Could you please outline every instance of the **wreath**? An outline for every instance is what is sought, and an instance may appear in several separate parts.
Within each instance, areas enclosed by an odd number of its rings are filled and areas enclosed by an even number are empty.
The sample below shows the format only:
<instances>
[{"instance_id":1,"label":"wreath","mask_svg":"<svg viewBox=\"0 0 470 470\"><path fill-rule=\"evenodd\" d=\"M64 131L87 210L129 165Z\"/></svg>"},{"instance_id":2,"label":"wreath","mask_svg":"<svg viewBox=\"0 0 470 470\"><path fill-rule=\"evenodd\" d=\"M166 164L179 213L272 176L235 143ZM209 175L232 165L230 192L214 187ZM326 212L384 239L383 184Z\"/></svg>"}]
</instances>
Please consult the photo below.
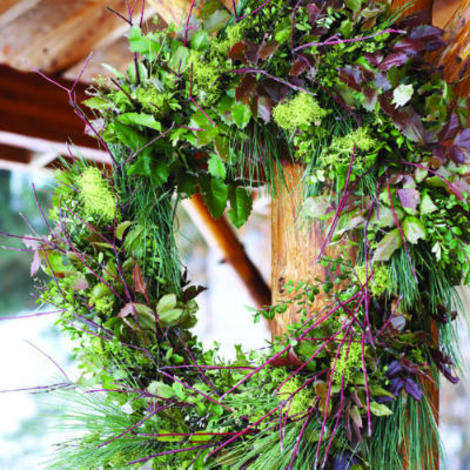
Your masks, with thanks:
<instances>
[{"instance_id":1,"label":"wreath","mask_svg":"<svg viewBox=\"0 0 470 470\"><path fill-rule=\"evenodd\" d=\"M242 0L232 16L215 0L198 7L193 0L185 24L147 33L134 24L128 36L135 59L124 74L111 68L113 79L98 78L85 105L92 110L93 118L74 106L113 161L111 172L79 160L58 175L47 237L29 237L25 240L34 253L33 272L41 267L51 278L42 288L39 301L60 309L59 326L78 343L74 356L83 372L78 384L65 384L66 412L61 421L85 432L60 446L51 468L118 468L150 464L152 468L197 469L403 469L405 459L409 468L434 469L438 434L433 410L425 391L443 375L452 382L459 380L453 373L457 357L452 324L459 301L453 286L470 281L469 187L464 178L470 157L470 130L466 128L467 106L427 58L443 47L442 30L425 23L420 15L403 18L403 11L392 13L387 1L359 0ZM253 189L266 184L274 194L283 186L283 168L293 164L303 168L302 187L304 198L298 212L304 224L320 224L325 235L318 259L330 275L325 279L286 282L284 299L257 312L256 317L272 318L294 309L298 319L272 340L267 352L237 350L235 361L220 360L217 348L205 349L191 331L196 322L198 286L189 283L175 244L175 210L179 201L199 191L214 218L220 217L229 204L228 216L237 228L244 224L251 211Z\"/></svg>"}]
</instances>

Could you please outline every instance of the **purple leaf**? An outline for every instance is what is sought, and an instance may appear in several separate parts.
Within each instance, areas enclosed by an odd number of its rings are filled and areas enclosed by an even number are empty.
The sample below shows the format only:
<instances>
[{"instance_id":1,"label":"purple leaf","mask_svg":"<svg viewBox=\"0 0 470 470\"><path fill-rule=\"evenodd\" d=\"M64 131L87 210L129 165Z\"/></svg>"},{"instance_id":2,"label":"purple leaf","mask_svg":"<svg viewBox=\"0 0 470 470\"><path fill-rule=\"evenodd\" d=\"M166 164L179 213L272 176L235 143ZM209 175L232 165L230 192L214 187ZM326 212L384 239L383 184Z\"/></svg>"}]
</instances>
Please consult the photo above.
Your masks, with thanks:
<instances>
[{"instance_id":1,"label":"purple leaf","mask_svg":"<svg viewBox=\"0 0 470 470\"><path fill-rule=\"evenodd\" d=\"M41 258L38 250L37 249L34 253L33 259L31 264L30 275L33 276L36 274L39 269L41 265Z\"/></svg>"},{"instance_id":2,"label":"purple leaf","mask_svg":"<svg viewBox=\"0 0 470 470\"><path fill-rule=\"evenodd\" d=\"M410 56L415 55L423 49L423 44L420 40L409 38L404 38L396 43L393 48L393 52L403 52Z\"/></svg>"},{"instance_id":3,"label":"purple leaf","mask_svg":"<svg viewBox=\"0 0 470 470\"><path fill-rule=\"evenodd\" d=\"M460 128L460 124L456 113L452 113L448 121L440 132L439 135L439 140L444 141L452 140L456 137L457 133Z\"/></svg>"},{"instance_id":4,"label":"purple leaf","mask_svg":"<svg viewBox=\"0 0 470 470\"><path fill-rule=\"evenodd\" d=\"M454 144L464 149L465 150L470 151L470 128L467 128L462 131L458 134L454 140Z\"/></svg>"},{"instance_id":5,"label":"purple leaf","mask_svg":"<svg viewBox=\"0 0 470 470\"><path fill-rule=\"evenodd\" d=\"M408 59L408 55L404 52L395 52L390 54L381 62L381 63L378 68L382 71L387 71L393 67L396 66L400 66L404 64Z\"/></svg>"},{"instance_id":6,"label":"purple leaf","mask_svg":"<svg viewBox=\"0 0 470 470\"><path fill-rule=\"evenodd\" d=\"M415 400L420 401L423 395L423 393L420 387L410 378L406 378L404 381L404 387L406 392L415 399Z\"/></svg>"},{"instance_id":7,"label":"purple leaf","mask_svg":"<svg viewBox=\"0 0 470 470\"><path fill-rule=\"evenodd\" d=\"M386 372L388 377L392 377L399 373L399 372L403 371L403 368L400 362L398 361L393 361L388 367L387 372Z\"/></svg>"},{"instance_id":8,"label":"purple leaf","mask_svg":"<svg viewBox=\"0 0 470 470\"><path fill-rule=\"evenodd\" d=\"M413 188L404 188L397 191L402 207L411 209L415 211L420 201L420 195L419 191Z\"/></svg>"},{"instance_id":9,"label":"purple leaf","mask_svg":"<svg viewBox=\"0 0 470 470\"><path fill-rule=\"evenodd\" d=\"M358 66L354 66L346 65L344 68L340 69L338 77L341 81L345 83L351 88L357 91L361 91L361 86L364 82L364 77L362 69Z\"/></svg>"},{"instance_id":10,"label":"purple leaf","mask_svg":"<svg viewBox=\"0 0 470 470\"><path fill-rule=\"evenodd\" d=\"M391 384L390 391L393 395L398 396L398 394L403 387L404 386L404 382L403 379L399 378L393 378L395 379L391 380Z\"/></svg>"}]
</instances>

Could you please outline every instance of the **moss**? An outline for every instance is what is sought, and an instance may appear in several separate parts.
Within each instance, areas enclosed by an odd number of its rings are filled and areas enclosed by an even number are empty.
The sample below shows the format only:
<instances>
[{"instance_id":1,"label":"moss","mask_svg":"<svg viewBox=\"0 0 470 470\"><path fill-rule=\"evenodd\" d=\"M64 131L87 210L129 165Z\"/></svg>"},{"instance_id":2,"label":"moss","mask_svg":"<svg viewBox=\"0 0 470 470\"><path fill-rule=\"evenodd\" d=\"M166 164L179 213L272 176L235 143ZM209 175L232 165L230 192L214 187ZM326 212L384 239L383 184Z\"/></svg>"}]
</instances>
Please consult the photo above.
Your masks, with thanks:
<instances>
[{"instance_id":1,"label":"moss","mask_svg":"<svg viewBox=\"0 0 470 470\"><path fill-rule=\"evenodd\" d=\"M335 366L333 373L333 381L336 385L340 385L343 377L344 377L343 385L345 386L350 382L353 377L352 373L356 370L360 370L362 366L362 347L361 343L351 343L348 350L347 344L343 345ZM334 358L331 364L332 369L334 364Z\"/></svg>"},{"instance_id":2,"label":"moss","mask_svg":"<svg viewBox=\"0 0 470 470\"><path fill-rule=\"evenodd\" d=\"M86 214L92 217L108 223L114 220L116 208L116 199L110 188L108 183L103 176L100 170L94 167L87 167L79 176L77 182L80 192L80 199L83 204L83 209Z\"/></svg>"},{"instance_id":3,"label":"moss","mask_svg":"<svg viewBox=\"0 0 470 470\"><path fill-rule=\"evenodd\" d=\"M145 112L153 114L157 118L165 117L170 112L169 102L171 98L171 94L167 92L161 91L154 85L152 85L145 88L137 88L135 91L135 98L140 104Z\"/></svg>"},{"instance_id":4,"label":"moss","mask_svg":"<svg viewBox=\"0 0 470 470\"><path fill-rule=\"evenodd\" d=\"M373 275L369 281L368 286L371 294L378 297L384 293L389 289L391 276L390 269L388 266L380 264L374 264L372 267L373 271ZM363 265L355 268L359 280L363 285L366 281L366 267ZM368 276L370 276L370 269L368 272Z\"/></svg>"},{"instance_id":5,"label":"moss","mask_svg":"<svg viewBox=\"0 0 470 470\"><path fill-rule=\"evenodd\" d=\"M273 116L275 121L280 127L289 131L293 131L297 129L307 129L313 125L319 125L324 116L327 114L327 111L321 108L317 101L312 95L305 93L298 93L296 96L288 100L278 104L273 111Z\"/></svg>"},{"instance_id":6,"label":"moss","mask_svg":"<svg viewBox=\"0 0 470 470\"><path fill-rule=\"evenodd\" d=\"M287 403L289 410L289 417L297 414L306 412L312 404L313 396L306 388L299 390L302 385L301 381L297 377L293 377L284 384L279 390L278 395L282 401L292 398Z\"/></svg>"},{"instance_id":7,"label":"moss","mask_svg":"<svg viewBox=\"0 0 470 470\"><path fill-rule=\"evenodd\" d=\"M378 141L370 136L370 130L366 127L359 127L358 129L341 137L334 137L330 145L323 154L322 159L324 164L333 166L342 165L349 165L351 156L354 151L355 157L355 168L362 169L364 168L366 162L364 158L364 154L369 153L378 149L379 145Z\"/></svg>"},{"instance_id":8,"label":"moss","mask_svg":"<svg viewBox=\"0 0 470 470\"><path fill-rule=\"evenodd\" d=\"M193 82L193 91L199 99L201 103L208 105L213 104L220 96L222 92L219 85L218 80L226 68L224 59L223 61L219 54L213 54L208 61L206 58L204 52L192 51L191 52L190 60L192 64Z\"/></svg>"}]
</instances>

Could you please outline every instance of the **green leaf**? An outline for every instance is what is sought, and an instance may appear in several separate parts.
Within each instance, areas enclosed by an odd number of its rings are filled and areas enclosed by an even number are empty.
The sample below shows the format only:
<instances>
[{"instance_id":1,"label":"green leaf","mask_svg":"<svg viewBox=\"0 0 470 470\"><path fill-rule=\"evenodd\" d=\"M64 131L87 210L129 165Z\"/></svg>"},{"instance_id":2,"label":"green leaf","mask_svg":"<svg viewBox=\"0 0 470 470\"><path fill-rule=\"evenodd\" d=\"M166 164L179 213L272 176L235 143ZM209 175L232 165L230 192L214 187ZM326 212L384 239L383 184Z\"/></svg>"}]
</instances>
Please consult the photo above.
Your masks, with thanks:
<instances>
[{"instance_id":1,"label":"green leaf","mask_svg":"<svg viewBox=\"0 0 470 470\"><path fill-rule=\"evenodd\" d=\"M161 123L155 120L155 118L153 115L142 113L129 112L122 114L118 117L119 122L126 125L137 125L151 128L161 132L162 128Z\"/></svg>"},{"instance_id":2,"label":"green leaf","mask_svg":"<svg viewBox=\"0 0 470 470\"><path fill-rule=\"evenodd\" d=\"M406 240L415 245L421 239L426 240L426 230L424 224L420 220L415 217L410 216L405 218L402 228L405 236Z\"/></svg>"},{"instance_id":3,"label":"green leaf","mask_svg":"<svg viewBox=\"0 0 470 470\"><path fill-rule=\"evenodd\" d=\"M301 218L320 219L325 219L326 217L327 211L331 204L328 197L324 195L317 196L308 198L303 202L301 210Z\"/></svg>"},{"instance_id":4,"label":"green leaf","mask_svg":"<svg viewBox=\"0 0 470 470\"><path fill-rule=\"evenodd\" d=\"M215 138L214 142L214 146L216 151L219 156L223 161L227 161L229 157L229 144L228 139L219 135Z\"/></svg>"},{"instance_id":5,"label":"green leaf","mask_svg":"<svg viewBox=\"0 0 470 470\"><path fill-rule=\"evenodd\" d=\"M194 36L191 41L191 47L192 49L200 51L206 49L210 44L210 39L208 33L205 31L198 31Z\"/></svg>"},{"instance_id":6,"label":"green leaf","mask_svg":"<svg viewBox=\"0 0 470 470\"><path fill-rule=\"evenodd\" d=\"M217 177L223 180L225 180L226 176L226 170L224 162L223 162L217 154L213 153L210 158L208 162L208 170L211 175L215 177Z\"/></svg>"},{"instance_id":7,"label":"green leaf","mask_svg":"<svg viewBox=\"0 0 470 470\"><path fill-rule=\"evenodd\" d=\"M245 104L241 103L234 103L232 107L232 116L236 125L241 129L244 129L248 124L251 118L252 114L249 106Z\"/></svg>"},{"instance_id":8,"label":"green leaf","mask_svg":"<svg viewBox=\"0 0 470 470\"><path fill-rule=\"evenodd\" d=\"M162 161L158 160L151 165L151 172L150 179L154 187L159 187L163 185L168 179L170 173L170 169L171 165L167 162Z\"/></svg>"},{"instance_id":9,"label":"green leaf","mask_svg":"<svg viewBox=\"0 0 470 470\"><path fill-rule=\"evenodd\" d=\"M359 12L361 7L362 1L363 0L344 0L344 2L346 5L348 7L355 13Z\"/></svg>"},{"instance_id":10,"label":"green leaf","mask_svg":"<svg viewBox=\"0 0 470 470\"><path fill-rule=\"evenodd\" d=\"M414 91L412 84L408 85L402 84L393 90L393 95L392 104L394 104L396 108L403 106L408 103L413 95Z\"/></svg>"},{"instance_id":11,"label":"green leaf","mask_svg":"<svg viewBox=\"0 0 470 470\"><path fill-rule=\"evenodd\" d=\"M208 18L204 20L203 25L204 30L210 33L214 33L225 27L227 23L230 19L230 15L227 10L218 9L211 14Z\"/></svg>"},{"instance_id":12,"label":"green leaf","mask_svg":"<svg viewBox=\"0 0 470 470\"><path fill-rule=\"evenodd\" d=\"M420 206L420 213L423 214L429 214L433 212L438 209L436 205L433 202L430 196L427 193L423 195Z\"/></svg>"},{"instance_id":13,"label":"green leaf","mask_svg":"<svg viewBox=\"0 0 470 470\"><path fill-rule=\"evenodd\" d=\"M118 122L114 122L113 125L116 136L123 144L129 147L134 151L136 151L140 148L144 146L147 141L145 137L136 130L130 127Z\"/></svg>"},{"instance_id":14,"label":"green leaf","mask_svg":"<svg viewBox=\"0 0 470 470\"><path fill-rule=\"evenodd\" d=\"M123 235L126 230L132 223L131 221L123 221L117 225L115 231L115 235L118 240L122 240L123 236Z\"/></svg>"},{"instance_id":15,"label":"green leaf","mask_svg":"<svg viewBox=\"0 0 470 470\"><path fill-rule=\"evenodd\" d=\"M183 315L184 311L184 310L180 308L176 308L171 310L167 310L159 314L158 318L159 322L167 326L172 326L176 325Z\"/></svg>"},{"instance_id":16,"label":"green leaf","mask_svg":"<svg viewBox=\"0 0 470 470\"><path fill-rule=\"evenodd\" d=\"M242 187L236 187L238 188L230 187L230 209L228 215L233 224L239 229L247 220L251 212L252 208L252 199L251 195L248 190Z\"/></svg>"},{"instance_id":17,"label":"green leaf","mask_svg":"<svg viewBox=\"0 0 470 470\"><path fill-rule=\"evenodd\" d=\"M103 110L109 109L112 105L112 104L102 98L98 97L93 97L83 101L83 105L84 104L91 109L96 109Z\"/></svg>"},{"instance_id":18,"label":"green leaf","mask_svg":"<svg viewBox=\"0 0 470 470\"><path fill-rule=\"evenodd\" d=\"M227 203L228 193L228 187L221 179L213 177L202 177L200 181L203 196L206 204L213 217L217 219L223 214Z\"/></svg>"},{"instance_id":19,"label":"green leaf","mask_svg":"<svg viewBox=\"0 0 470 470\"><path fill-rule=\"evenodd\" d=\"M152 394L160 397L169 399L175 396L175 393L171 386L160 381L153 381L147 386L147 391Z\"/></svg>"},{"instance_id":20,"label":"green leaf","mask_svg":"<svg viewBox=\"0 0 470 470\"><path fill-rule=\"evenodd\" d=\"M163 296L162 296L157 305L157 313L159 314L164 312L175 308L177 304L177 298L175 294L167 294Z\"/></svg>"},{"instance_id":21,"label":"green leaf","mask_svg":"<svg viewBox=\"0 0 470 470\"><path fill-rule=\"evenodd\" d=\"M175 70L185 71L190 54L190 53L188 48L180 44L173 53L171 57L169 62L169 66Z\"/></svg>"},{"instance_id":22,"label":"green leaf","mask_svg":"<svg viewBox=\"0 0 470 470\"><path fill-rule=\"evenodd\" d=\"M376 416L380 416L378 417L385 416L389 416L393 414L393 412L384 404L380 404L374 401L370 401L370 411Z\"/></svg>"},{"instance_id":23,"label":"green leaf","mask_svg":"<svg viewBox=\"0 0 470 470\"><path fill-rule=\"evenodd\" d=\"M378 244L375 250L373 255L372 262L384 261L388 261L396 250L402 246L402 241L400 233L398 228L386 234Z\"/></svg>"},{"instance_id":24,"label":"green leaf","mask_svg":"<svg viewBox=\"0 0 470 470\"><path fill-rule=\"evenodd\" d=\"M161 43L155 40L153 36L150 33L148 36L144 35L140 28L137 26L132 26L129 32L129 37L130 51L141 54L146 55L150 58L155 58L157 53L161 50Z\"/></svg>"}]
</instances>

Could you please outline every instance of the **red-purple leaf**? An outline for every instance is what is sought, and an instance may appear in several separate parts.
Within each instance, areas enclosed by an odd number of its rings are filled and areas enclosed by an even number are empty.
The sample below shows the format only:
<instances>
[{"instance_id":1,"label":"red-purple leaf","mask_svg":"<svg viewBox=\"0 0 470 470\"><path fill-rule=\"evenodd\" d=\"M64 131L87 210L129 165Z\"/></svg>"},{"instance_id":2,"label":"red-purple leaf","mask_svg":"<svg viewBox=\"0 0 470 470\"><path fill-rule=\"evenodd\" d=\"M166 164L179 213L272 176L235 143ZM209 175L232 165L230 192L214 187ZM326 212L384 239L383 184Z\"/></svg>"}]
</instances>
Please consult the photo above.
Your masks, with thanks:
<instances>
[{"instance_id":1,"label":"red-purple leaf","mask_svg":"<svg viewBox=\"0 0 470 470\"><path fill-rule=\"evenodd\" d=\"M440 132L438 137L440 141L446 141L451 140L455 138L459 129L460 129L460 125L459 120L456 113L452 113L448 121Z\"/></svg>"},{"instance_id":2,"label":"red-purple leaf","mask_svg":"<svg viewBox=\"0 0 470 470\"><path fill-rule=\"evenodd\" d=\"M382 95L378 98L383 111L389 116L397 127L402 133L406 137L414 142L423 143L425 142L425 129L421 118L414 109L410 106L403 107L398 110L391 102L390 93L385 94L387 95Z\"/></svg>"},{"instance_id":3,"label":"red-purple leaf","mask_svg":"<svg viewBox=\"0 0 470 470\"><path fill-rule=\"evenodd\" d=\"M300 57L296 59L296 60L293 64L288 75L297 77L299 76L306 71L309 67L309 65L305 57Z\"/></svg>"},{"instance_id":4,"label":"red-purple leaf","mask_svg":"<svg viewBox=\"0 0 470 470\"><path fill-rule=\"evenodd\" d=\"M413 211L416 210L418 205L420 201L420 195L419 191L413 188L404 188L397 191L402 207L412 209Z\"/></svg>"},{"instance_id":5,"label":"red-purple leaf","mask_svg":"<svg viewBox=\"0 0 470 470\"><path fill-rule=\"evenodd\" d=\"M393 67L396 66L400 66L404 64L408 59L408 55L404 52L394 52L385 57L385 58L380 64L378 68L383 71L387 71Z\"/></svg>"},{"instance_id":6,"label":"red-purple leaf","mask_svg":"<svg viewBox=\"0 0 470 470\"><path fill-rule=\"evenodd\" d=\"M399 41L394 45L393 50L395 52L403 52L410 56L415 55L419 52L424 48L423 44L419 39L404 38Z\"/></svg>"},{"instance_id":7,"label":"red-purple leaf","mask_svg":"<svg viewBox=\"0 0 470 470\"><path fill-rule=\"evenodd\" d=\"M237 88L235 92L235 96L237 100L242 102L248 104L255 93L257 86L257 82L255 76L251 74L246 74L243 78L240 84Z\"/></svg>"},{"instance_id":8,"label":"red-purple leaf","mask_svg":"<svg viewBox=\"0 0 470 470\"><path fill-rule=\"evenodd\" d=\"M260 47L258 53L259 58L262 60L266 60L272 56L278 49L279 47L279 43L275 41L268 43L263 43Z\"/></svg>"},{"instance_id":9,"label":"red-purple leaf","mask_svg":"<svg viewBox=\"0 0 470 470\"><path fill-rule=\"evenodd\" d=\"M147 289L147 284L143 278L141 269L139 266L135 266L133 272L133 279L134 287L135 291L140 293L144 295L146 295Z\"/></svg>"},{"instance_id":10,"label":"red-purple leaf","mask_svg":"<svg viewBox=\"0 0 470 470\"><path fill-rule=\"evenodd\" d=\"M244 43L245 42L238 42L232 46L228 54L229 59L234 60L241 61L239 62L245 63L247 62L246 53L246 47Z\"/></svg>"},{"instance_id":11,"label":"red-purple leaf","mask_svg":"<svg viewBox=\"0 0 470 470\"><path fill-rule=\"evenodd\" d=\"M345 83L351 88L357 91L361 91L361 86L364 82L364 77L363 72L361 68L357 66L346 65L344 68L340 69L338 77L341 81Z\"/></svg>"}]
</instances>

